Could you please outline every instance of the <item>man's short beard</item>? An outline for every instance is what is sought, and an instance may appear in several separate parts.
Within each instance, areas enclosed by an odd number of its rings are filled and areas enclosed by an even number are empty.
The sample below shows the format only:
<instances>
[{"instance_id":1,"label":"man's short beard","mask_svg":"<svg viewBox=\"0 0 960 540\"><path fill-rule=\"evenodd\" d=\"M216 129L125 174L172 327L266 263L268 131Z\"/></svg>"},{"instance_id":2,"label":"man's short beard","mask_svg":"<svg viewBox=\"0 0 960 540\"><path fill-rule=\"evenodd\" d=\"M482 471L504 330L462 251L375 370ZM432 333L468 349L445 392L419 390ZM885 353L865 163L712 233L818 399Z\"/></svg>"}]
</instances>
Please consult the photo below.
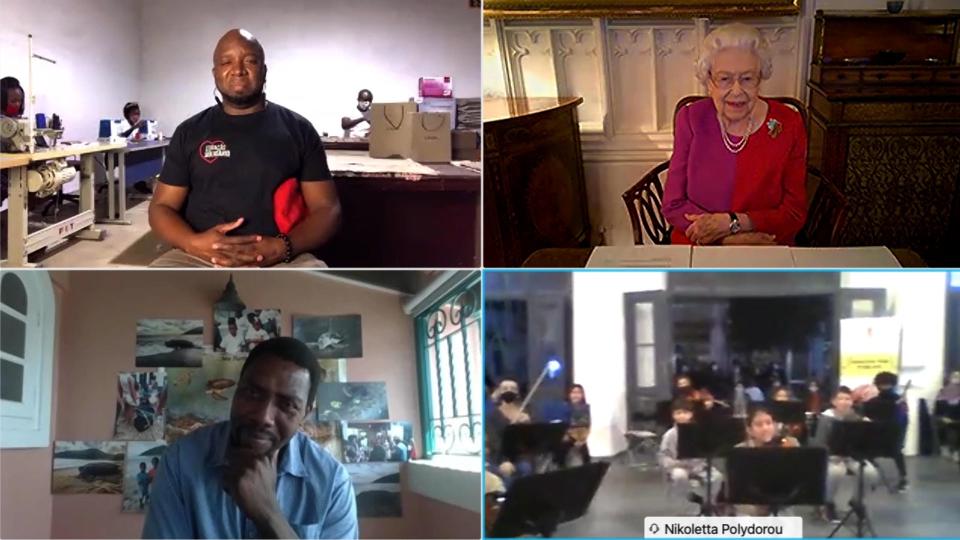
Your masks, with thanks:
<instances>
[{"instance_id":1,"label":"man's short beard","mask_svg":"<svg viewBox=\"0 0 960 540\"><path fill-rule=\"evenodd\" d=\"M264 98L263 86L262 87L248 95L243 96L231 95L221 90L221 93L223 101L236 108L243 109L249 108L260 103Z\"/></svg>"}]
</instances>

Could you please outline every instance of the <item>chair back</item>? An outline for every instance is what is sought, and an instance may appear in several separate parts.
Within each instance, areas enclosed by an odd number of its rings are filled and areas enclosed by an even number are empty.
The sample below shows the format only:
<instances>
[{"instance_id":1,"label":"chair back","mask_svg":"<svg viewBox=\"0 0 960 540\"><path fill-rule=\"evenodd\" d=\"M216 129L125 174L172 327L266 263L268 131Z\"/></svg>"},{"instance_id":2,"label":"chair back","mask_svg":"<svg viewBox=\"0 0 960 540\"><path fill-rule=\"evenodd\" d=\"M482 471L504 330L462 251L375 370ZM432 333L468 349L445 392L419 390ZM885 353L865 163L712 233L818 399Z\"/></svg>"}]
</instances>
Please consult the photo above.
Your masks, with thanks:
<instances>
[{"instance_id":1,"label":"chair back","mask_svg":"<svg viewBox=\"0 0 960 540\"><path fill-rule=\"evenodd\" d=\"M811 247L819 247L842 246L848 210L848 201L839 188L825 177L815 167L808 167L808 174L807 187L810 201L806 223L797 236L796 240L798 246Z\"/></svg>"},{"instance_id":2,"label":"chair back","mask_svg":"<svg viewBox=\"0 0 960 540\"><path fill-rule=\"evenodd\" d=\"M632 226L635 245L643 245L643 230L654 244L661 245L669 244L672 228L666 221L662 213L663 185L659 176L669 168L669 160L662 163L649 172L638 182L622 194Z\"/></svg>"}]
</instances>

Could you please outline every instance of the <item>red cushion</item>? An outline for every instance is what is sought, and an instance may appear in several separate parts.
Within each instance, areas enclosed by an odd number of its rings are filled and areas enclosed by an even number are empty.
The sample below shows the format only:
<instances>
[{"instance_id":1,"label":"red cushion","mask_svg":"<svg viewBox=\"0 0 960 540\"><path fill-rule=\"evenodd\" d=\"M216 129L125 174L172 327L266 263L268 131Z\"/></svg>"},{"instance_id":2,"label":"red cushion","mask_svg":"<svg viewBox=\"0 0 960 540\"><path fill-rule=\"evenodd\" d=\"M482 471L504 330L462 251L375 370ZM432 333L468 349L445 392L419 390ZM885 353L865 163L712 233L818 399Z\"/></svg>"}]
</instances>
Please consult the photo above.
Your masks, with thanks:
<instances>
[{"instance_id":1,"label":"red cushion","mask_svg":"<svg viewBox=\"0 0 960 540\"><path fill-rule=\"evenodd\" d=\"M274 218L279 231L283 234L288 234L307 214L307 208L301 192L298 180L295 178L289 178L283 182L278 187L274 194Z\"/></svg>"}]
</instances>

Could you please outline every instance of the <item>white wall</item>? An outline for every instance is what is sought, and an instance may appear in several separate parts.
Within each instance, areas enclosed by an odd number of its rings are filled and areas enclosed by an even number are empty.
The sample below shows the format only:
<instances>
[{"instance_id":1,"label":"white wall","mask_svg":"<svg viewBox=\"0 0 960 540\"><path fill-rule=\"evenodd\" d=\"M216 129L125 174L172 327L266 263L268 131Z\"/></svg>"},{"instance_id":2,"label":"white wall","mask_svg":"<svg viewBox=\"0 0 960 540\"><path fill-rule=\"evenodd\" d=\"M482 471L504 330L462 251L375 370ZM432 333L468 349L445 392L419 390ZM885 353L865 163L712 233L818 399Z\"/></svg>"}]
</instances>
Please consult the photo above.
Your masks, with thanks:
<instances>
[{"instance_id":1,"label":"white wall","mask_svg":"<svg viewBox=\"0 0 960 540\"><path fill-rule=\"evenodd\" d=\"M232 0L168 0L142 3L143 48L142 61L143 85L142 105L150 107L166 133L190 116L213 104L212 53L218 38L232 27L246 28L259 38L265 49L268 72L266 91L268 98L309 118L320 132L341 135L340 117L356 112L356 94L362 88L370 88L377 101L404 101L417 95L418 77L452 75L456 97L480 97L481 11L468 6L468 1L380 0Z\"/></svg>"},{"instance_id":2,"label":"white wall","mask_svg":"<svg viewBox=\"0 0 960 540\"><path fill-rule=\"evenodd\" d=\"M888 309L902 323L901 364L923 367L902 367L899 374L901 385L912 380L912 387L907 397L910 410L910 419L905 450L906 455L915 455L918 450L918 399L925 398L930 406L943 383L943 365L945 345L945 328L947 285L947 272L844 272L841 278L841 286L845 288L882 288L887 290Z\"/></svg>"},{"instance_id":3,"label":"white wall","mask_svg":"<svg viewBox=\"0 0 960 540\"><path fill-rule=\"evenodd\" d=\"M26 89L27 83L27 33L33 33L33 53L56 60L56 65L34 59L34 93L37 97L35 112L56 113L63 119L66 139L89 140L97 138L100 118L122 118L123 103L139 99L140 90L140 2L127 0L3 0L0 35L0 76L16 76Z\"/></svg>"},{"instance_id":4,"label":"white wall","mask_svg":"<svg viewBox=\"0 0 960 540\"><path fill-rule=\"evenodd\" d=\"M631 292L665 290L667 274L658 272L573 272L573 334L574 366L577 382L585 387L591 406L592 427L588 442L592 454L600 456L611 456L625 449L624 433L627 426L623 293Z\"/></svg>"}]
</instances>

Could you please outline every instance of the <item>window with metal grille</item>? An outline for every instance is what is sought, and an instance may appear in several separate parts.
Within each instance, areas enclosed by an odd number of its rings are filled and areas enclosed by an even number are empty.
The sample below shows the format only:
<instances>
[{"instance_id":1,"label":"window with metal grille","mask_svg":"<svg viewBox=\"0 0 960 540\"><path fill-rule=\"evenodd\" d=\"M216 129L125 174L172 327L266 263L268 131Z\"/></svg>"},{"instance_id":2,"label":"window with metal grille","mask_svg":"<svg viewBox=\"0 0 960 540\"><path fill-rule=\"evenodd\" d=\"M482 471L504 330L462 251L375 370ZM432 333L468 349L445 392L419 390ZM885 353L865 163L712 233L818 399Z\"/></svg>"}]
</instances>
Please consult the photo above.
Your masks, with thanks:
<instances>
[{"instance_id":1,"label":"window with metal grille","mask_svg":"<svg viewBox=\"0 0 960 540\"><path fill-rule=\"evenodd\" d=\"M461 285L416 318L417 339L421 388L421 406L426 454L480 455L483 437L481 420L483 403L482 388L481 337L481 289L479 275Z\"/></svg>"}]
</instances>

